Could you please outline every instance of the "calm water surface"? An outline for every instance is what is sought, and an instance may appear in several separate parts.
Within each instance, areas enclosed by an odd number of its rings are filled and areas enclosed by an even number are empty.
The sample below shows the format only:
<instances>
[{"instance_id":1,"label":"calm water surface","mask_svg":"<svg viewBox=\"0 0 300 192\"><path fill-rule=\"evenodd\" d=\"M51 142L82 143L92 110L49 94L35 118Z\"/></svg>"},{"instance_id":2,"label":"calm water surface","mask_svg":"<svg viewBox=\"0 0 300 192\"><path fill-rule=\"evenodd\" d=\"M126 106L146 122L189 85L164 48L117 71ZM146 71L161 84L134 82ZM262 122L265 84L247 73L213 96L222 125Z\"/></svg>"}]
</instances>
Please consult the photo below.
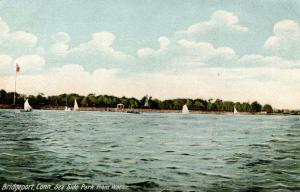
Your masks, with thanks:
<instances>
[{"instance_id":1,"label":"calm water surface","mask_svg":"<svg viewBox=\"0 0 300 192\"><path fill-rule=\"evenodd\" d=\"M286 116L202 115L196 114L184 115L180 114L158 113L131 114L107 112L92 112L36 111L29 113L21 113L16 110L0 110L0 183L7 183L32 184L30 183L61 184L109 184L128 185L130 190L149 191L292 191L300 189L300 118L296 116Z\"/></svg>"}]
</instances>

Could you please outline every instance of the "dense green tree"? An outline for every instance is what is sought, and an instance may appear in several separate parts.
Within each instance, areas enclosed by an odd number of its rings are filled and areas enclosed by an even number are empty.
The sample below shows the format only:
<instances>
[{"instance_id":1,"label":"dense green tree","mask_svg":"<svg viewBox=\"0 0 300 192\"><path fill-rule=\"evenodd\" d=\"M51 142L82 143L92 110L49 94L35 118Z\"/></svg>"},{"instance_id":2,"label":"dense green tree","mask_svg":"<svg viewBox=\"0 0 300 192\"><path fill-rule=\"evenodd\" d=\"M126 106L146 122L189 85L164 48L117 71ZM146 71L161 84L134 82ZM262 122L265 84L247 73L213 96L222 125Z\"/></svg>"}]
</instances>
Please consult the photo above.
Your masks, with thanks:
<instances>
[{"instance_id":1,"label":"dense green tree","mask_svg":"<svg viewBox=\"0 0 300 192\"><path fill-rule=\"evenodd\" d=\"M207 109L208 107L208 111L217 111L217 104L214 102L211 101L213 100L209 100L208 105Z\"/></svg>"},{"instance_id":2,"label":"dense green tree","mask_svg":"<svg viewBox=\"0 0 300 192\"><path fill-rule=\"evenodd\" d=\"M187 99L182 101L185 102L182 104L186 104L188 107L189 108L193 108L194 107L193 104L194 103L192 99Z\"/></svg>"},{"instance_id":3,"label":"dense green tree","mask_svg":"<svg viewBox=\"0 0 300 192\"><path fill-rule=\"evenodd\" d=\"M182 107L185 103L180 100L181 99L176 99L174 100L173 101L173 109L178 110L182 109Z\"/></svg>"},{"instance_id":4,"label":"dense green tree","mask_svg":"<svg viewBox=\"0 0 300 192\"><path fill-rule=\"evenodd\" d=\"M204 107L203 103L197 100L193 103L195 104L193 105L195 109L203 109Z\"/></svg>"},{"instance_id":5,"label":"dense green tree","mask_svg":"<svg viewBox=\"0 0 300 192\"><path fill-rule=\"evenodd\" d=\"M129 98L128 101L129 107L132 108L137 108L141 106L140 103L140 101L134 98Z\"/></svg>"},{"instance_id":6,"label":"dense green tree","mask_svg":"<svg viewBox=\"0 0 300 192\"><path fill-rule=\"evenodd\" d=\"M6 102L6 96L7 92L4 90L0 90L0 102L1 104L5 104Z\"/></svg>"},{"instance_id":7,"label":"dense green tree","mask_svg":"<svg viewBox=\"0 0 300 192\"><path fill-rule=\"evenodd\" d=\"M147 96L145 96L139 100L133 97L129 98L125 97L117 97L109 95L103 95L89 94L86 96L82 96L74 93L68 94L63 94L51 96L46 97L42 92L35 96L31 95L28 96L16 93L16 104L20 106L23 105L26 98L29 99L30 104L35 108L39 108L45 106L64 106L68 105L71 108L74 104L74 100L76 99L79 106L90 107L116 107L118 103L122 103L126 108L145 108L144 106ZM162 109L181 110L183 105L187 103L189 110L216 111L224 111L233 112L234 105L238 111L245 112L259 112L263 110L269 113L273 112L272 106L268 104L264 105L263 107L256 101L250 104L248 102L240 103L241 102L234 103L230 101L223 101L220 99L213 100L195 99L182 98L163 100L155 99L150 96L148 101L149 107L146 108L157 109ZM4 90L0 90L0 104L6 104L11 105L13 102L14 92L7 92ZM280 110L275 111L280 113Z\"/></svg>"},{"instance_id":8,"label":"dense green tree","mask_svg":"<svg viewBox=\"0 0 300 192\"><path fill-rule=\"evenodd\" d=\"M162 109L173 109L173 104L172 100L166 100L162 102Z\"/></svg>"},{"instance_id":9,"label":"dense green tree","mask_svg":"<svg viewBox=\"0 0 300 192\"><path fill-rule=\"evenodd\" d=\"M251 103L251 112L260 112L262 108L261 103L260 105L257 101L253 101L255 102Z\"/></svg>"},{"instance_id":10,"label":"dense green tree","mask_svg":"<svg viewBox=\"0 0 300 192\"><path fill-rule=\"evenodd\" d=\"M273 111L273 109L271 105L267 104L265 104L262 109L264 111L268 113L272 113Z\"/></svg>"},{"instance_id":11,"label":"dense green tree","mask_svg":"<svg viewBox=\"0 0 300 192\"><path fill-rule=\"evenodd\" d=\"M193 108L196 110L207 110L208 104L209 103L205 100L199 99L195 99L193 103Z\"/></svg>"},{"instance_id":12,"label":"dense green tree","mask_svg":"<svg viewBox=\"0 0 300 192\"><path fill-rule=\"evenodd\" d=\"M224 101L222 107L222 111L233 111L234 107L234 103L230 101Z\"/></svg>"},{"instance_id":13,"label":"dense green tree","mask_svg":"<svg viewBox=\"0 0 300 192\"><path fill-rule=\"evenodd\" d=\"M85 97L81 100L80 104L81 106L88 107L89 106L89 102L87 97Z\"/></svg>"},{"instance_id":14,"label":"dense green tree","mask_svg":"<svg viewBox=\"0 0 300 192\"><path fill-rule=\"evenodd\" d=\"M240 102L236 102L235 104L234 102L234 106L237 110L238 111L242 112L242 106Z\"/></svg>"},{"instance_id":15,"label":"dense green tree","mask_svg":"<svg viewBox=\"0 0 300 192\"><path fill-rule=\"evenodd\" d=\"M90 94L86 97L86 101L89 107L95 107L97 104L97 99L95 95L96 94Z\"/></svg>"},{"instance_id":16,"label":"dense green tree","mask_svg":"<svg viewBox=\"0 0 300 192\"><path fill-rule=\"evenodd\" d=\"M160 100L156 99L151 99L151 103L150 101L151 107L153 109L160 109L161 105L162 105Z\"/></svg>"}]
</instances>

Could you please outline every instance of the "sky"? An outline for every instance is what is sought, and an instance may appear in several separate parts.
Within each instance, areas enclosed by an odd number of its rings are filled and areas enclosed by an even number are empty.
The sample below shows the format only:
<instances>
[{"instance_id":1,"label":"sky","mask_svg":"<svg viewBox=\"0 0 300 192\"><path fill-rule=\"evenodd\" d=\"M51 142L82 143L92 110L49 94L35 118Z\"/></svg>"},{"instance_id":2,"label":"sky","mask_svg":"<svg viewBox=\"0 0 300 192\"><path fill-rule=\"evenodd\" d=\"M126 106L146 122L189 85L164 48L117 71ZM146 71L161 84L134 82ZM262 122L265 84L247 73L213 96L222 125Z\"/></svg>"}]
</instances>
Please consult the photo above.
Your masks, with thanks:
<instances>
[{"instance_id":1,"label":"sky","mask_svg":"<svg viewBox=\"0 0 300 192\"><path fill-rule=\"evenodd\" d=\"M87 1L55 0L50 1L42 0L0 0L0 89L14 91L15 66L17 62L21 69L17 76L17 91L26 94L43 93L49 95L65 93L94 94L108 94L140 98L147 94L159 99L186 98L221 99L226 100L252 102L256 100L263 104L272 104L275 108L300 109L300 2L295 0L262 1L258 0L246 1L222 0L142 0L91 0Z\"/></svg>"}]
</instances>

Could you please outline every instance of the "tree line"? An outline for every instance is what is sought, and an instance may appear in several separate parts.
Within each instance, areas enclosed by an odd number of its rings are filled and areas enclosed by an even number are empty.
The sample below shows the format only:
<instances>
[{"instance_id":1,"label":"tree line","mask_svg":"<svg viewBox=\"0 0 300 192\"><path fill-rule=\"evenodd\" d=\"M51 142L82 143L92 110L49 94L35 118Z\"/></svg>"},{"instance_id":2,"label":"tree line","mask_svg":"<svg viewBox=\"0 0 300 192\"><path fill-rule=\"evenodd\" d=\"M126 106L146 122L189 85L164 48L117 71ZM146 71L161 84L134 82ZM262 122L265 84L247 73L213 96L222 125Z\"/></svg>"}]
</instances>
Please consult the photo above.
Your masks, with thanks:
<instances>
[{"instance_id":1,"label":"tree line","mask_svg":"<svg viewBox=\"0 0 300 192\"><path fill-rule=\"evenodd\" d=\"M24 100L26 97L34 108L38 108L47 106L51 107L60 106L72 106L76 98L79 107L108 107L112 108L117 106L117 104L121 103L127 108L142 108L159 109L176 110L180 110L185 103L190 110L213 111L227 112L231 112L234 110L234 106L239 112L259 112L264 111L268 113L272 113L273 109L271 105L268 104L262 105L259 102L255 101L251 103L247 102L239 102L225 101L218 99L215 100L211 99L207 100L198 98L199 99L190 99L184 98L161 100L155 98L144 96L143 98L139 99L132 97L118 97L110 95L104 95L88 94L87 96L83 96L75 93L69 94L63 94L51 96L45 96L42 92L37 95L27 95L16 93L16 105L22 106L24 102ZM0 104L4 104L11 105L13 101L14 92L7 92L4 90L0 90ZM148 101L148 105L146 108L144 105L147 99Z\"/></svg>"}]
</instances>

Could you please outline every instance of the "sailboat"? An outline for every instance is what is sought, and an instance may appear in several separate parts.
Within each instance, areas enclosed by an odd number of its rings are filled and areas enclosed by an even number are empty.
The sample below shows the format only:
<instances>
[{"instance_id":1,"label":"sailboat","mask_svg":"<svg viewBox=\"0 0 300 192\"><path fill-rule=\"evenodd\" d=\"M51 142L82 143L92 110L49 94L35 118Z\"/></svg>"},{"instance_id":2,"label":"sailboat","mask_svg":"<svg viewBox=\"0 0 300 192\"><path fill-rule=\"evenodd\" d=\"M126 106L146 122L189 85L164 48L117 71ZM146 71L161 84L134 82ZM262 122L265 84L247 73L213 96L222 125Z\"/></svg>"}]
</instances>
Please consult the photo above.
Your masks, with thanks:
<instances>
[{"instance_id":1,"label":"sailboat","mask_svg":"<svg viewBox=\"0 0 300 192\"><path fill-rule=\"evenodd\" d=\"M73 110L75 111L79 110L78 103L77 105L77 101L76 98L74 102L74 106Z\"/></svg>"},{"instance_id":2,"label":"sailboat","mask_svg":"<svg viewBox=\"0 0 300 192\"><path fill-rule=\"evenodd\" d=\"M30 105L28 101L28 100L27 98L24 104L24 109L21 110L21 112L31 112L32 111L32 107Z\"/></svg>"},{"instance_id":3,"label":"sailboat","mask_svg":"<svg viewBox=\"0 0 300 192\"><path fill-rule=\"evenodd\" d=\"M140 114L140 112L136 110L134 110L131 106L130 110L125 111L128 113L139 114Z\"/></svg>"},{"instance_id":4,"label":"sailboat","mask_svg":"<svg viewBox=\"0 0 300 192\"><path fill-rule=\"evenodd\" d=\"M185 104L182 108L182 114L189 114L189 110L187 106L187 104Z\"/></svg>"},{"instance_id":5,"label":"sailboat","mask_svg":"<svg viewBox=\"0 0 300 192\"><path fill-rule=\"evenodd\" d=\"M66 105L64 111L70 111L72 110L68 107Z\"/></svg>"},{"instance_id":6,"label":"sailboat","mask_svg":"<svg viewBox=\"0 0 300 192\"><path fill-rule=\"evenodd\" d=\"M234 110L233 114L238 115L236 114L240 114L239 113L236 109L234 105Z\"/></svg>"},{"instance_id":7,"label":"sailboat","mask_svg":"<svg viewBox=\"0 0 300 192\"><path fill-rule=\"evenodd\" d=\"M149 101L148 103L149 99L147 94L146 96L144 106L145 107L149 107Z\"/></svg>"},{"instance_id":8,"label":"sailboat","mask_svg":"<svg viewBox=\"0 0 300 192\"><path fill-rule=\"evenodd\" d=\"M66 105L64 111L71 111L71 108L68 107L67 98L66 99Z\"/></svg>"}]
</instances>

